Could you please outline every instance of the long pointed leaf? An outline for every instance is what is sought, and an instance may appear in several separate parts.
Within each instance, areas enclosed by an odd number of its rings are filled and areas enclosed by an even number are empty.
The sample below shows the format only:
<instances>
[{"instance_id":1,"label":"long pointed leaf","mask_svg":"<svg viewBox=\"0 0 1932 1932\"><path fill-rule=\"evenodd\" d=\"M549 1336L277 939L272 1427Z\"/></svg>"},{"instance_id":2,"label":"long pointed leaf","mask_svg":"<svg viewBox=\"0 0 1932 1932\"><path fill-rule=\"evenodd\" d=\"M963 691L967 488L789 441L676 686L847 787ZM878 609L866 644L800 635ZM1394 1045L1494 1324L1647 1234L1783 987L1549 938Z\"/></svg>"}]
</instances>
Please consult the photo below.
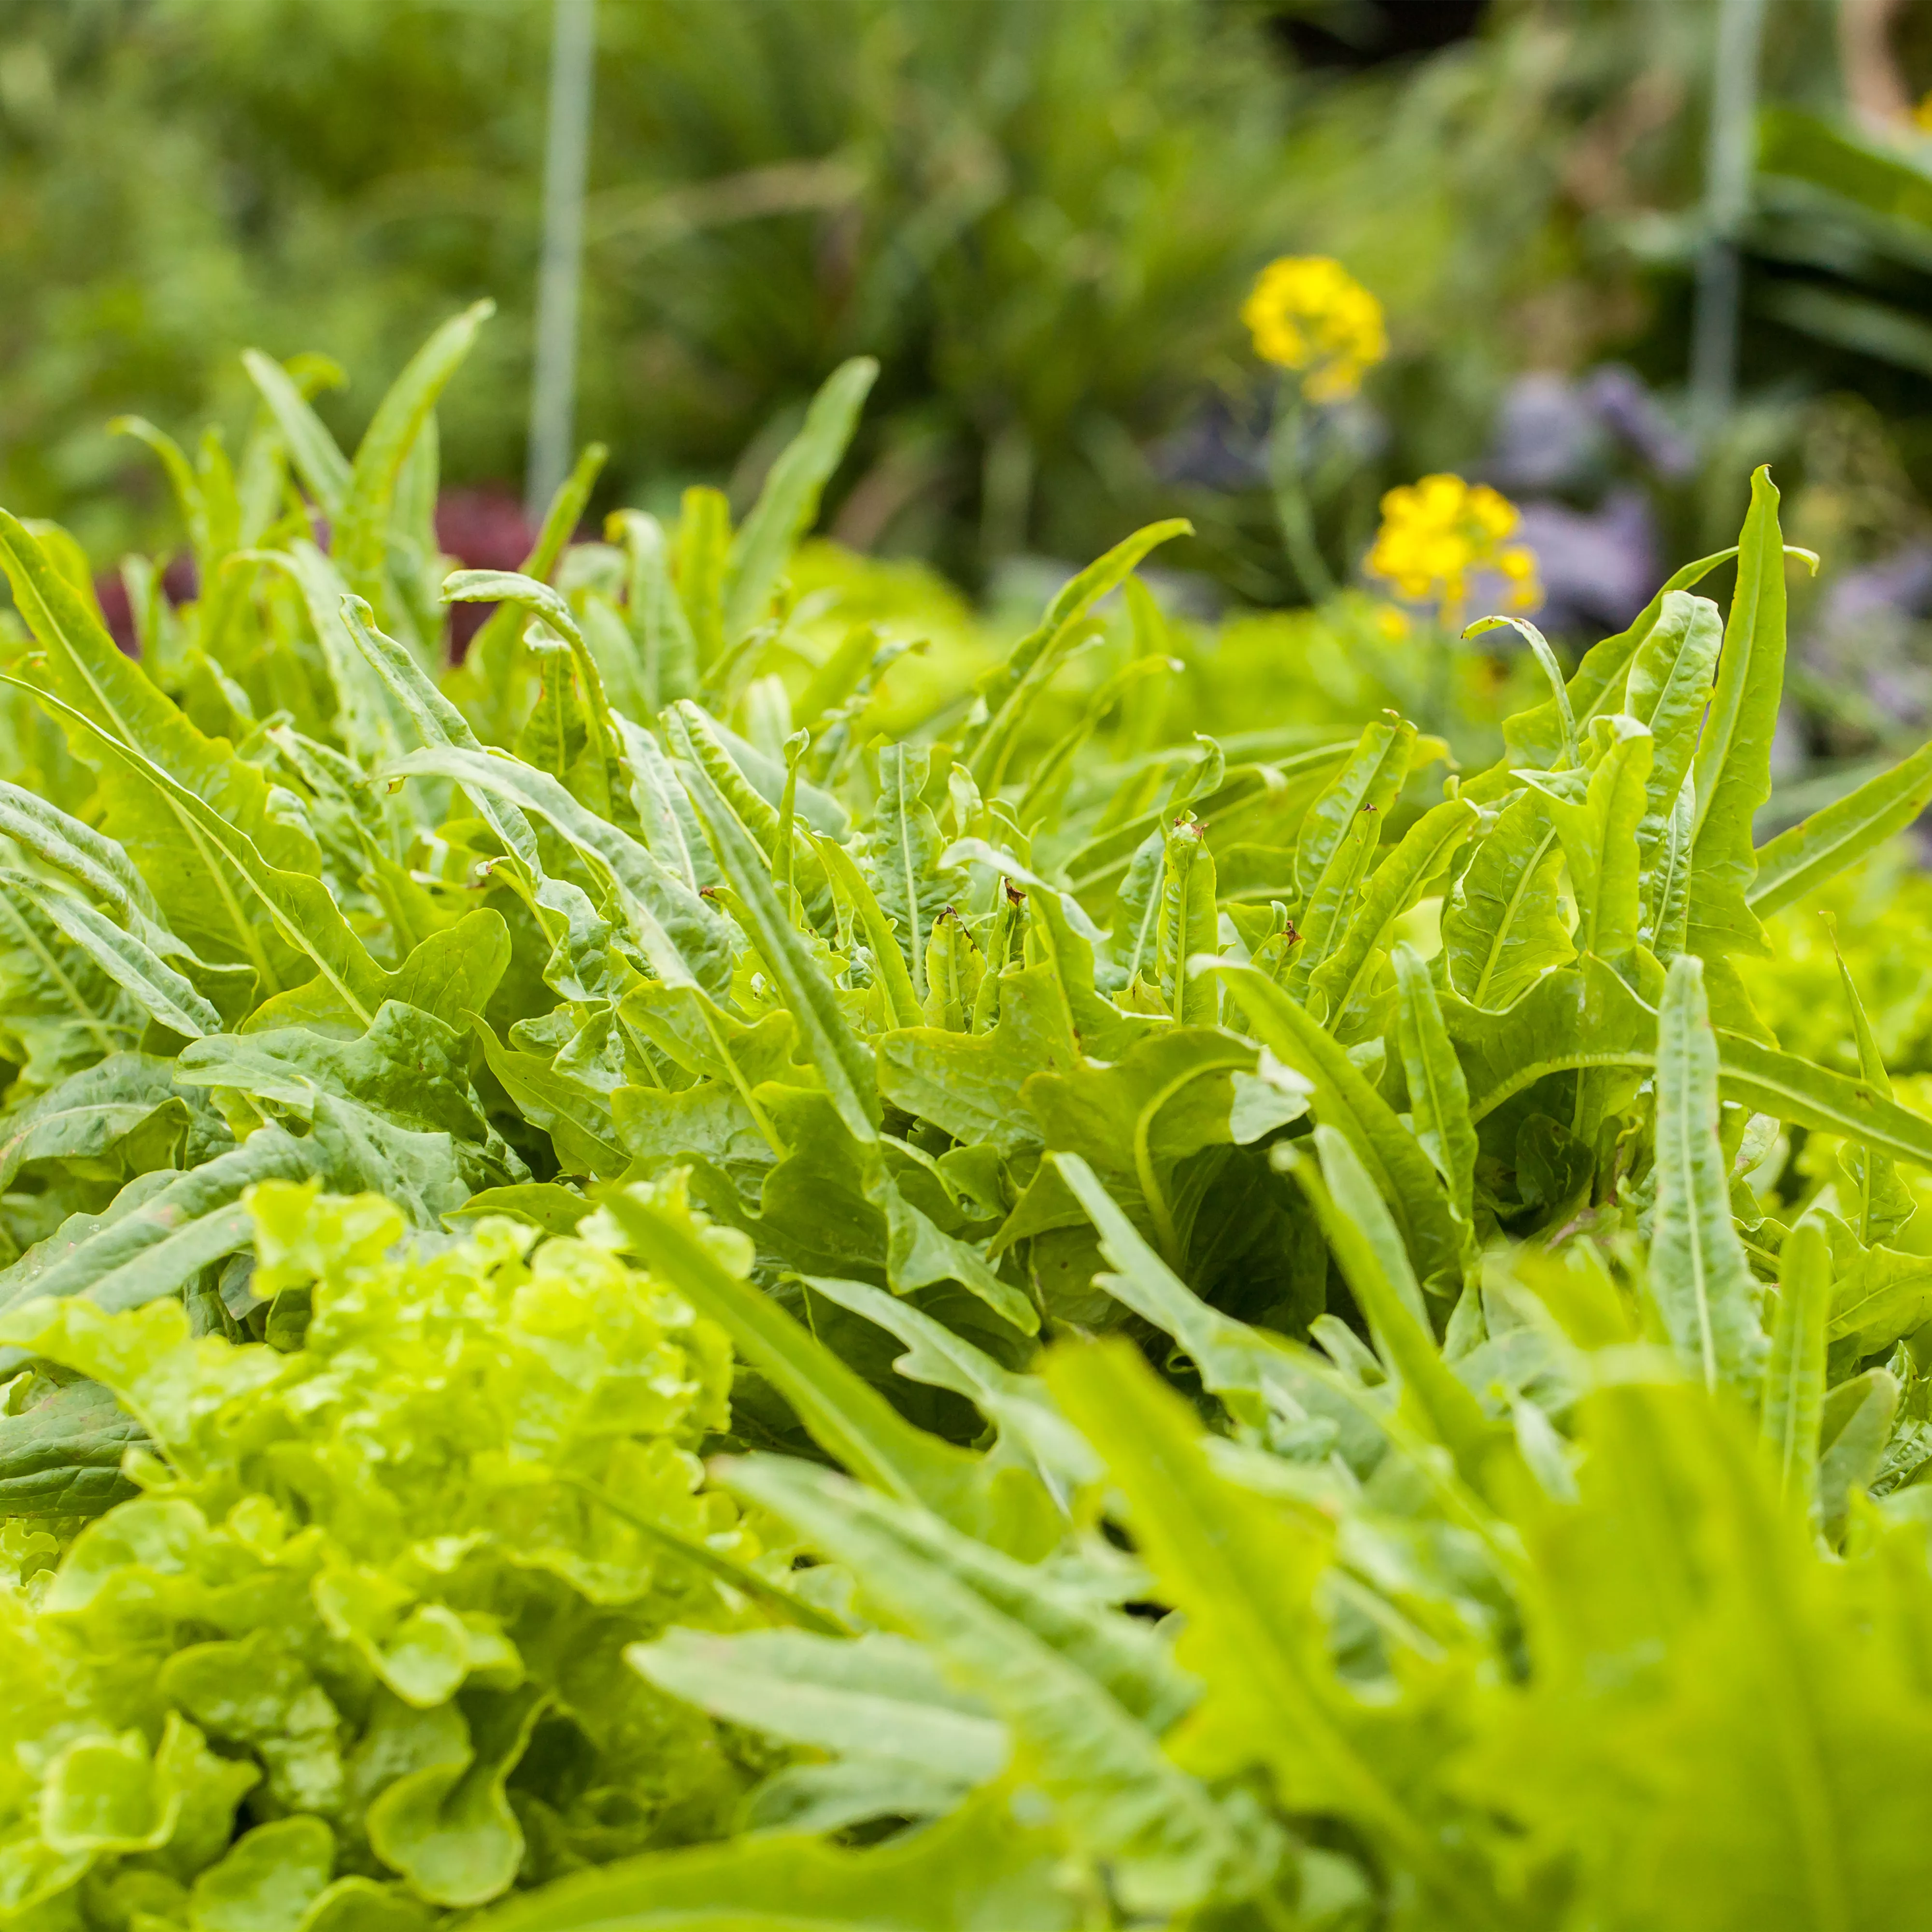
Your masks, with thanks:
<instances>
[{"instance_id":1,"label":"long pointed leaf","mask_svg":"<svg viewBox=\"0 0 1932 1932\"><path fill-rule=\"evenodd\" d=\"M983 792L995 790L1003 778L1022 724L1034 696L1057 669L1075 626L1099 599L1117 587L1155 547L1173 538L1192 532L1192 526L1186 519L1172 519L1138 530L1070 580L1052 599L1041 625L1021 640L1001 665L982 680L978 688L987 712L985 722L969 734L964 760Z\"/></svg>"},{"instance_id":2,"label":"long pointed leaf","mask_svg":"<svg viewBox=\"0 0 1932 1932\"><path fill-rule=\"evenodd\" d=\"M821 494L850 443L864 400L878 374L878 363L862 356L848 361L833 373L814 397L799 434L774 462L759 497L732 545L724 587L723 626L727 646L738 643L762 618L794 548L814 520Z\"/></svg>"},{"instance_id":3,"label":"long pointed leaf","mask_svg":"<svg viewBox=\"0 0 1932 1932\"><path fill-rule=\"evenodd\" d=\"M1416 1138L1444 1181L1456 1214L1466 1226L1473 1224L1474 1171L1479 1148L1464 1073L1450 1041L1434 986L1420 956L1407 945L1397 945L1393 955L1399 998L1397 1033Z\"/></svg>"},{"instance_id":4,"label":"long pointed leaf","mask_svg":"<svg viewBox=\"0 0 1932 1932\"><path fill-rule=\"evenodd\" d=\"M1203 1900L1231 1873L1237 1849L1231 1822L1200 1786L1162 1752L1155 1734L1074 1661L981 1594L946 1563L908 1545L892 1510L824 1471L763 1456L735 1463L728 1478L734 1489L790 1522L816 1544L866 1576L867 1594L928 1644L1005 1720L1027 1748L1031 1770L1085 1844L1109 1863L1115 1886L1131 1910L1167 1912Z\"/></svg>"},{"instance_id":5,"label":"long pointed leaf","mask_svg":"<svg viewBox=\"0 0 1932 1932\"><path fill-rule=\"evenodd\" d=\"M1910 757L1779 835L1756 851L1756 874L1745 896L1752 911L1763 918L1811 892L1917 818L1932 801L1932 742Z\"/></svg>"},{"instance_id":6,"label":"long pointed leaf","mask_svg":"<svg viewBox=\"0 0 1932 1932\"><path fill-rule=\"evenodd\" d=\"M288 949L307 958L349 1010L366 1024L386 994L387 976L349 927L328 889L317 878L281 870L266 862L250 839L156 765L47 693L35 692L40 701L86 730L110 760L145 779L217 854L240 892L260 907Z\"/></svg>"},{"instance_id":7,"label":"long pointed leaf","mask_svg":"<svg viewBox=\"0 0 1932 1932\"><path fill-rule=\"evenodd\" d=\"M352 466L284 366L256 350L243 351L243 365L268 407L299 475L332 524L340 518L351 481Z\"/></svg>"},{"instance_id":8,"label":"long pointed leaf","mask_svg":"<svg viewBox=\"0 0 1932 1932\"><path fill-rule=\"evenodd\" d=\"M1319 1168L1305 1151L1291 1143L1286 1148L1290 1168L1313 1204L1334 1253L1366 1318L1384 1360L1402 1381L1405 1396L1432 1434L1449 1450L1464 1480L1480 1491L1501 1435L1438 1352L1415 1280L1387 1210L1345 1137L1332 1128L1318 1125L1314 1135Z\"/></svg>"},{"instance_id":9,"label":"long pointed leaf","mask_svg":"<svg viewBox=\"0 0 1932 1932\"><path fill-rule=\"evenodd\" d=\"M709 842L750 923L748 935L773 975L848 1130L862 1142L876 1139L880 1115L878 1085L871 1052L856 1039L840 1008L838 997L778 898L764 858L728 802L701 766L687 767L686 784Z\"/></svg>"},{"instance_id":10,"label":"long pointed leaf","mask_svg":"<svg viewBox=\"0 0 1932 1932\"><path fill-rule=\"evenodd\" d=\"M1238 1736L1274 1771L1289 1809L1338 1812L1416 1874L1439 1904L1432 1922L1492 1928L1502 1916L1378 1770L1364 1738L1352 1735L1360 1709L1334 1677L1325 1632L1310 1610L1326 1552L1288 1513L1214 1474L1194 1420L1129 1350L1117 1345L1065 1352L1049 1363L1049 1381L1067 1412L1100 1449L1130 1504L1136 1537L1189 1623L1184 1654L1210 1671L1210 1694L1218 1694L1218 1729L1231 1744Z\"/></svg>"},{"instance_id":11,"label":"long pointed leaf","mask_svg":"<svg viewBox=\"0 0 1932 1932\"><path fill-rule=\"evenodd\" d=\"M1826 1325L1832 1302L1831 1257L1825 1235L1815 1223L1802 1220L1786 1238L1780 1258L1780 1294L1766 1376L1761 1431L1775 1461L1780 1491L1808 1512L1816 1485L1820 1430L1825 1389Z\"/></svg>"},{"instance_id":12,"label":"long pointed leaf","mask_svg":"<svg viewBox=\"0 0 1932 1932\"><path fill-rule=\"evenodd\" d=\"M1671 1340L1689 1370L1712 1390L1724 1385L1748 1394L1756 1390L1766 1343L1757 1312L1756 1287L1732 1220L1726 1159L1718 1132L1718 1044L1708 1022L1701 962L1688 953L1671 962L1660 1013L1657 1072L1657 1192L1651 1237L1648 1288Z\"/></svg>"},{"instance_id":13,"label":"long pointed leaf","mask_svg":"<svg viewBox=\"0 0 1932 1932\"><path fill-rule=\"evenodd\" d=\"M357 449L334 524L332 544L333 559L352 591L378 604L385 568L392 502L404 464L442 389L468 352L482 323L494 310L494 303L485 298L442 324L419 349L384 395Z\"/></svg>"},{"instance_id":14,"label":"long pointed leaf","mask_svg":"<svg viewBox=\"0 0 1932 1932\"><path fill-rule=\"evenodd\" d=\"M665 1280L728 1331L736 1352L783 1394L818 1443L861 1480L956 1521L978 1467L977 1458L905 1422L884 1397L760 1290L728 1271L681 1217L626 1190L608 1196L604 1204L636 1252Z\"/></svg>"},{"instance_id":15,"label":"long pointed leaf","mask_svg":"<svg viewBox=\"0 0 1932 1932\"><path fill-rule=\"evenodd\" d=\"M1770 756L1783 688L1786 637L1785 556L1778 517L1778 495L1764 466L1752 477L1751 500L1740 540L1737 578L1712 700L1692 769L1696 800L1690 943L1694 950L1715 955L1736 949L1762 950L1762 934L1744 898L1756 876L1751 823L1771 790Z\"/></svg>"},{"instance_id":16,"label":"long pointed leaf","mask_svg":"<svg viewBox=\"0 0 1932 1932\"><path fill-rule=\"evenodd\" d=\"M635 939L661 978L690 980L716 994L728 982L734 959L728 928L711 908L658 865L648 851L616 826L586 810L556 778L506 754L445 746L413 752L391 768L394 775L425 774L453 778L470 790L487 792L548 820L572 846L596 863L614 886Z\"/></svg>"}]
</instances>

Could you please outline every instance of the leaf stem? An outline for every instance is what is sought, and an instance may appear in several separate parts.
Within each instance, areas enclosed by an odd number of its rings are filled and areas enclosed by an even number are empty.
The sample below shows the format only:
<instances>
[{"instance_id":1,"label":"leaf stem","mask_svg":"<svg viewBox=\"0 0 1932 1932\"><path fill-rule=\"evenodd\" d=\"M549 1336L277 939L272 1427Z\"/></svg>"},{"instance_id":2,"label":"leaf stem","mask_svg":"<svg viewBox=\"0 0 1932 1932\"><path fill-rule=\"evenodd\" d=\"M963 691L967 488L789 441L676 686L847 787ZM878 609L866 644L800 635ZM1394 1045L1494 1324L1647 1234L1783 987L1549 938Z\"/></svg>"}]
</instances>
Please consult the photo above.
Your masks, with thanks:
<instances>
[{"instance_id":1,"label":"leaf stem","mask_svg":"<svg viewBox=\"0 0 1932 1932\"><path fill-rule=\"evenodd\" d=\"M1302 476L1300 446L1306 412L1299 388L1292 376L1285 376L1280 387L1268 448L1270 478L1275 505L1288 560L1308 602L1316 605L1334 596L1337 586L1316 542L1312 514Z\"/></svg>"}]
</instances>

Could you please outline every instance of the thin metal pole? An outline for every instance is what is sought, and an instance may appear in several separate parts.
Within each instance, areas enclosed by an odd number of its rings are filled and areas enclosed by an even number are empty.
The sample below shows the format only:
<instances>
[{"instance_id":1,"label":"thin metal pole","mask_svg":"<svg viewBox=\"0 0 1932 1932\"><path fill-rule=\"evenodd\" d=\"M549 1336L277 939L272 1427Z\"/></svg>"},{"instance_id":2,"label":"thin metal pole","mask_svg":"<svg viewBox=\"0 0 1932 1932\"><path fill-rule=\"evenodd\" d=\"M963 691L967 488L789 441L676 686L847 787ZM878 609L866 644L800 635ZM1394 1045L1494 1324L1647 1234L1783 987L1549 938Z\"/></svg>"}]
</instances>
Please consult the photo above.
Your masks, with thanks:
<instances>
[{"instance_id":1,"label":"thin metal pole","mask_svg":"<svg viewBox=\"0 0 1932 1932\"><path fill-rule=\"evenodd\" d=\"M1764 0L1720 0L1706 151L1704 236L1697 263L1691 384L1695 418L1700 433L1713 432L1732 406L1736 391L1741 282L1738 237L1750 206Z\"/></svg>"},{"instance_id":2,"label":"thin metal pole","mask_svg":"<svg viewBox=\"0 0 1932 1932\"><path fill-rule=\"evenodd\" d=\"M585 188L594 74L596 0L554 0L545 158L542 249L538 281L526 492L526 512L534 524L570 471L573 438Z\"/></svg>"}]
</instances>

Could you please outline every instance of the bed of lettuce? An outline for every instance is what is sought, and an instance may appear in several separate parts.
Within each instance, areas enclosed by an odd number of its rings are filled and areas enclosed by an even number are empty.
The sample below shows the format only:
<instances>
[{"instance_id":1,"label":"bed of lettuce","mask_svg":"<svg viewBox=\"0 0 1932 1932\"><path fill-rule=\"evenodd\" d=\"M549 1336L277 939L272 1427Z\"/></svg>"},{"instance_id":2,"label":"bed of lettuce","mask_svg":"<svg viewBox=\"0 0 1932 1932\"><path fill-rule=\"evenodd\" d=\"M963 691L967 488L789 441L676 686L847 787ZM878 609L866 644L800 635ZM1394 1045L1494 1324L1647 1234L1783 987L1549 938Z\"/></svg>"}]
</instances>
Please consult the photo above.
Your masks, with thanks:
<instances>
[{"instance_id":1,"label":"bed of lettuce","mask_svg":"<svg viewBox=\"0 0 1932 1932\"><path fill-rule=\"evenodd\" d=\"M1142 1928L1815 1928L1932 1924L1932 1262L1914 1221L1932 1122L1912 1107L1927 1026L1925 889L1882 849L1932 797L1932 748L1758 848L1784 671L1786 550L1763 473L1736 549L1688 568L1570 674L1526 631L1534 695L1479 770L1391 712L1334 731L1322 698L1208 736L1160 688L1217 676L1135 574L1178 526L1143 530L1071 580L1005 651L937 650L877 578L800 551L873 373L839 370L738 528L715 490L572 544L598 462L586 454L521 574L447 573L432 538L436 404L483 316L439 331L345 455L307 405L304 366L249 359L261 406L239 455L153 432L194 544L199 596L176 608L131 564L139 660L115 648L72 540L0 514L11 592L0 790L0 1925L68 1932L409 1932L422 1927L1000 1932ZM447 604L495 606L459 668L446 668Z\"/></svg>"}]
</instances>

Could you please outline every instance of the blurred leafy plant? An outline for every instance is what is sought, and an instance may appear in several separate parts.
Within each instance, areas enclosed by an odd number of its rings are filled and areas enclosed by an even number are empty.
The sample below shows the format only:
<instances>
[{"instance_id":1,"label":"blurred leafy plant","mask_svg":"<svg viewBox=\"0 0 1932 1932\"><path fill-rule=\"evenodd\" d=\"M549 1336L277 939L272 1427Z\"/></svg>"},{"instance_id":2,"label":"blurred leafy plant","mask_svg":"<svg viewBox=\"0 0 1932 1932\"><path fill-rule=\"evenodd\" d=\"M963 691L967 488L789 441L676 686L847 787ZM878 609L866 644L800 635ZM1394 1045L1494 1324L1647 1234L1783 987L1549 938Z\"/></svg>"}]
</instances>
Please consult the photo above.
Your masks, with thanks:
<instances>
[{"instance_id":1,"label":"blurred leafy plant","mask_svg":"<svg viewBox=\"0 0 1932 1932\"><path fill-rule=\"evenodd\" d=\"M882 361L880 405L850 477L844 530L970 566L1027 542L1077 549L1121 515L1121 463L1174 421L1230 336L1240 286L1282 231L1284 81L1253 24L1179 0L996 0L967 8L929 0L656 0L603 13L580 418L640 464L612 478L632 502L700 475L749 490L796 422L795 407L841 358L863 350ZM542 106L544 11L513 0L461 7L286 0L240 9L194 0L30 0L8 16L2 76L14 285L49 291L14 312L7 496L74 524L94 548L125 539L104 488L122 468L92 424L134 400L170 428L240 399L226 370L244 340L286 354L320 342L354 369L392 367L453 295L515 296L471 401L453 400L443 424L450 474L505 476L520 466L517 412L499 400L522 380ZM375 394L356 384L320 405L337 428L367 416Z\"/></svg>"},{"instance_id":2,"label":"blurred leafy plant","mask_svg":"<svg viewBox=\"0 0 1932 1932\"><path fill-rule=\"evenodd\" d=\"M1519 368L1574 369L1614 346L1667 386L1683 362L1671 250L1644 224L1693 200L1708 5L1498 0L1477 40L1345 79L1295 66L1269 7L1193 0L646 0L603 10L580 420L620 454L600 497L668 510L692 479L724 484L741 512L818 382L853 353L881 362L875 406L830 495L839 534L858 547L928 556L968 583L1016 552L1078 559L1176 506L1197 526L1172 558L1257 603L1302 596L1281 554L1268 458L1270 407L1241 341L1239 301L1258 270L1285 251L1339 260L1384 308L1391 352L1356 403L1315 410L1295 448L1322 552L1346 580L1389 485L1472 463ZM98 425L134 407L179 436L214 414L238 440L254 399L232 374L238 346L326 350L352 374L338 390L316 369L316 404L342 442L366 424L379 394L368 371L395 367L440 315L484 292L504 303L504 322L479 352L480 382L443 412L445 473L470 482L518 475L527 334L545 48L543 10L517 1L17 0L0 26L0 176L8 196L0 488L20 508L64 520L100 560L164 527L158 497L130 502L128 456ZM1672 549L1713 548L1742 512L1734 478L1772 454L1757 418L1670 510ZM1772 26L1778 85L1825 79L1803 4Z\"/></svg>"}]
</instances>

